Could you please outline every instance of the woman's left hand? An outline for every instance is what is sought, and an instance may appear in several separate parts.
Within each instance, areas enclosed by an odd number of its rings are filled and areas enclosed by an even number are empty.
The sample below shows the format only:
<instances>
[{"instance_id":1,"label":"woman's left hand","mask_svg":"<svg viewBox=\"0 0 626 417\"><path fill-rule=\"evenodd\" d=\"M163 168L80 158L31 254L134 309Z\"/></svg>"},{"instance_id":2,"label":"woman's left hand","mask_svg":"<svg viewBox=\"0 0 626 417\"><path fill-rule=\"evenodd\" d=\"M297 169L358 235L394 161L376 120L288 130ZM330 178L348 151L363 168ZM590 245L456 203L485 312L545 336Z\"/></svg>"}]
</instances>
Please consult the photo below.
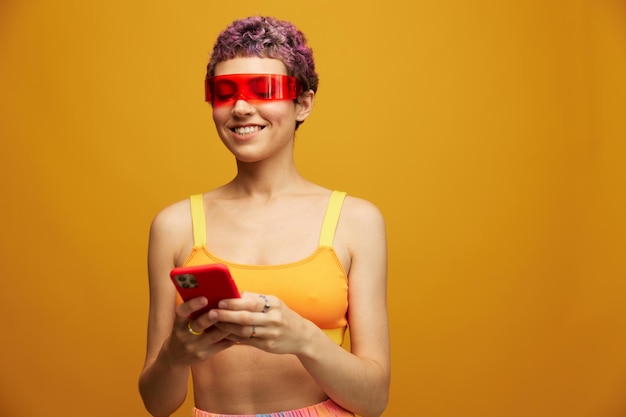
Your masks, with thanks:
<instances>
[{"instance_id":1,"label":"woman's left hand","mask_svg":"<svg viewBox=\"0 0 626 417\"><path fill-rule=\"evenodd\" d=\"M209 317L218 322L213 325L230 335L226 338L236 343L254 346L268 352L280 354L287 353L298 353L306 344L304 340L311 323L289 308L279 299L275 296L244 292L239 299L220 300L219 308L210 312Z\"/></svg>"}]
</instances>

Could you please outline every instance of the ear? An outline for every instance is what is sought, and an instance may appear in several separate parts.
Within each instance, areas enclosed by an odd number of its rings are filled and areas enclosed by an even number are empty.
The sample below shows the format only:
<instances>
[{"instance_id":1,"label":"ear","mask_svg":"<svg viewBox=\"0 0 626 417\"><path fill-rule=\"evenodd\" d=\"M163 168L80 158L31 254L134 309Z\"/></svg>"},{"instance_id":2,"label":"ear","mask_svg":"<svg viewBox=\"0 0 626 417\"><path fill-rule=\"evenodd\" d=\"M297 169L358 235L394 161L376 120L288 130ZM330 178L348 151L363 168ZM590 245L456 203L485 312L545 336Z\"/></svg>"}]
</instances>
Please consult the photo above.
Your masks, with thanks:
<instances>
[{"instance_id":1,"label":"ear","mask_svg":"<svg viewBox=\"0 0 626 417\"><path fill-rule=\"evenodd\" d=\"M314 102L315 94L314 90L310 90L303 93L298 97L296 105L296 121L303 122L310 114L312 110Z\"/></svg>"}]
</instances>

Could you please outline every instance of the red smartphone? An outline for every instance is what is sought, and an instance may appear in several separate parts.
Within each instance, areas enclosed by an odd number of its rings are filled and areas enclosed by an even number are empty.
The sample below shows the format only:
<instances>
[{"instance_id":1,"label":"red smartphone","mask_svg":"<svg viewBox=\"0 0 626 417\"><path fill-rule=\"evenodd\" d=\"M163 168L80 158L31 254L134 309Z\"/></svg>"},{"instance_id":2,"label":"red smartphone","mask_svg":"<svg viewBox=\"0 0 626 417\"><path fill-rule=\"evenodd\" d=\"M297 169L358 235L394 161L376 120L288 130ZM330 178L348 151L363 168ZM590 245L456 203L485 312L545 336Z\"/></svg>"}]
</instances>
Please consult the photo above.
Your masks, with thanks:
<instances>
[{"instance_id":1,"label":"red smartphone","mask_svg":"<svg viewBox=\"0 0 626 417\"><path fill-rule=\"evenodd\" d=\"M203 296L208 299L208 304L201 310L192 313L191 318L195 317L217 307L219 301L223 299L234 298L240 298L240 294L227 266L220 264L203 265L186 267L179 267L175 268L170 272L170 276L178 292L184 301Z\"/></svg>"}]
</instances>

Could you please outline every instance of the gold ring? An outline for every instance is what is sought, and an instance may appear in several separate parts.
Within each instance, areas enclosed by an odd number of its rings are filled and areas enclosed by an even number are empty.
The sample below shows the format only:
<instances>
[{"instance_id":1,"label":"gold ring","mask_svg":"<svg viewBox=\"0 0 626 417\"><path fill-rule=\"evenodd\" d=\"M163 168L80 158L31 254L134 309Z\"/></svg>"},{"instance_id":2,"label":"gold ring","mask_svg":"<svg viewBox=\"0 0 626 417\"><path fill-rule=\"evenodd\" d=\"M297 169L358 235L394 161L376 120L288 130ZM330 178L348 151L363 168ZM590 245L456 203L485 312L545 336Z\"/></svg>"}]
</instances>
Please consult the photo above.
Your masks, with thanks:
<instances>
[{"instance_id":1,"label":"gold ring","mask_svg":"<svg viewBox=\"0 0 626 417\"><path fill-rule=\"evenodd\" d=\"M203 331L199 332L194 331L192 327L191 326L191 320L189 320L187 326L189 333L190 333L196 336L202 335L204 333Z\"/></svg>"},{"instance_id":2,"label":"gold ring","mask_svg":"<svg viewBox=\"0 0 626 417\"><path fill-rule=\"evenodd\" d=\"M252 333L249 338L251 339L255 337L256 335L256 325L252 325Z\"/></svg>"}]
</instances>

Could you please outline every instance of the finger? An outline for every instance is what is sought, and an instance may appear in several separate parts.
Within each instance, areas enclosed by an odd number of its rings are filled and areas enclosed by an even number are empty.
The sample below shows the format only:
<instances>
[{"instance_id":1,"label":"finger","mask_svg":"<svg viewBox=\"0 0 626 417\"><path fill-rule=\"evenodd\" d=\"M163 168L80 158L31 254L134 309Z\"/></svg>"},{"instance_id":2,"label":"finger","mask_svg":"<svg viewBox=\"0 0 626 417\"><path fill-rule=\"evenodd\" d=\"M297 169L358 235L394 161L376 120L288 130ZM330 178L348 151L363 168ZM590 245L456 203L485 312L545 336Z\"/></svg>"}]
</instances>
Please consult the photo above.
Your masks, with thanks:
<instances>
[{"instance_id":1,"label":"finger","mask_svg":"<svg viewBox=\"0 0 626 417\"><path fill-rule=\"evenodd\" d=\"M176 315L179 320L186 321L191 314L202 309L208 304L208 300L204 297L198 297L185 302L176 307Z\"/></svg>"},{"instance_id":2,"label":"finger","mask_svg":"<svg viewBox=\"0 0 626 417\"><path fill-rule=\"evenodd\" d=\"M185 325L189 333L196 335L196 333L202 332L207 330L213 326L217 321L211 318L213 317L211 311L204 314L199 315L193 319L188 319Z\"/></svg>"},{"instance_id":3,"label":"finger","mask_svg":"<svg viewBox=\"0 0 626 417\"><path fill-rule=\"evenodd\" d=\"M236 311L241 311L246 310L252 312L259 311L258 304L258 295L252 295L252 293L244 293L241 298L224 299L219 302L217 307L220 309Z\"/></svg>"},{"instance_id":4,"label":"finger","mask_svg":"<svg viewBox=\"0 0 626 417\"><path fill-rule=\"evenodd\" d=\"M189 333L195 336L199 336L203 334L204 334L205 328L203 328L199 330L194 330L193 320L189 320L187 323L187 329Z\"/></svg>"},{"instance_id":5,"label":"finger","mask_svg":"<svg viewBox=\"0 0 626 417\"><path fill-rule=\"evenodd\" d=\"M214 309L209 312L208 316L211 321L215 323L227 323L242 326L256 324L263 324L263 317L255 317L260 316L260 312L254 312L246 310Z\"/></svg>"},{"instance_id":6,"label":"finger","mask_svg":"<svg viewBox=\"0 0 626 417\"><path fill-rule=\"evenodd\" d=\"M262 313L266 313L270 310L271 306L269 298L267 296L263 294L259 294L259 297L262 301L263 302Z\"/></svg>"},{"instance_id":7,"label":"finger","mask_svg":"<svg viewBox=\"0 0 626 417\"><path fill-rule=\"evenodd\" d=\"M185 330L181 332L188 335L184 338L193 343L202 340L202 345L207 346L206 343L212 345L226 339L229 334L228 332L213 325L206 327L200 324L201 320L189 320L184 326Z\"/></svg>"},{"instance_id":8,"label":"finger","mask_svg":"<svg viewBox=\"0 0 626 417\"><path fill-rule=\"evenodd\" d=\"M257 325L248 325L242 326L225 323L217 323L214 327L227 334L226 339L239 343L245 343L252 339L256 339L262 337L264 327Z\"/></svg>"},{"instance_id":9,"label":"finger","mask_svg":"<svg viewBox=\"0 0 626 417\"><path fill-rule=\"evenodd\" d=\"M242 297L237 299L231 299L221 300L218 306L221 309L225 309L237 311L247 310L253 312L260 312L265 313L269 311L273 304L277 304L272 298L263 294L252 293L250 292L242 293Z\"/></svg>"}]
</instances>

